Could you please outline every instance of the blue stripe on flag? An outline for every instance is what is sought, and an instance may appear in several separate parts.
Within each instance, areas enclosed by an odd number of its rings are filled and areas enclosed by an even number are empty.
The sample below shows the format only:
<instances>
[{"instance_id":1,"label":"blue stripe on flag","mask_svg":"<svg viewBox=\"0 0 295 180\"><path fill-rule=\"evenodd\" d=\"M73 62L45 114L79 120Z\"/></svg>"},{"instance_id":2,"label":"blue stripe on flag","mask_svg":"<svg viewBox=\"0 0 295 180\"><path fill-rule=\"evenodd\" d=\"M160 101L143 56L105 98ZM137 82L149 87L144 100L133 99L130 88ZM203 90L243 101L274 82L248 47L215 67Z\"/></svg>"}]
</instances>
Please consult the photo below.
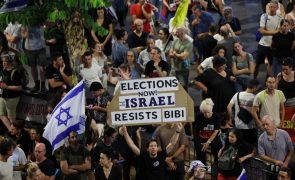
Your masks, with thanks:
<instances>
[{"instance_id":1,"label":"blue stripe on flag","mask_svg":"<svg viewBox=\"0 0 295 180\"><path fill-rule=\"evenodd\" d=\"M64 139L66 138L64 137L67 137L69 133L73 131L77 131L80 130L80 122L68 128L64 131L57 135L55 139L53 141L51 145L53 150L56 148L54 148L56 144L57 144Z\"/></svg>"},{"instance_id":2,"label":"blue stripe on flag","mask_svg":"<svg viewBox=\"0 0 295 180\"><path fill-rule=\"evenodd\" d=\"M67 101L73 97L74 97L84 90L84 83L85 82L81 83L81 85L77 87L76 86L70 94L69 92L63 100L62 98L62 101L57 104L57 105L52 112L55 112L56 110L57 109L63 104Z\"/></svg>"}]
</instances>

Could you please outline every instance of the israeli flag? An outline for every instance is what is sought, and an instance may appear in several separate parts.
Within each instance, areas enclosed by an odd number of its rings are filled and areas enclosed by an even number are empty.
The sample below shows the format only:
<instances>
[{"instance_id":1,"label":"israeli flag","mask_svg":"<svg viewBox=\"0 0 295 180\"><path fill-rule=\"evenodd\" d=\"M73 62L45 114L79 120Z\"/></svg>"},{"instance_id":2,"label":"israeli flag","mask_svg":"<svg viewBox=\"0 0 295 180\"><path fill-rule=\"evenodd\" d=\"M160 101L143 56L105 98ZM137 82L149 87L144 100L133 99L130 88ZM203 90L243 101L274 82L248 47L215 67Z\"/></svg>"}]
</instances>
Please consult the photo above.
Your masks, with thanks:
<instances>
[{"instance_id":1,"label":"israeli flag","mask_svg":"<svg viewBox=\"0 0 295 180\"><path fill-rule=\"evenodd\" d=\"M237 180L247 180L247 177L245 169L243 167L243 169L240 175Z\"/></svg>"},{"instance_id":2,"label":"israeli flag","mask_svg":"<svg viewBox=\"0 0 295 180\"><path fill-rule=\"evenodd\" d=\"M28 2L28 0L6 0L4 5L0 8L0 14L2 13L6 13L16 11L18 11L26 7Z\"/></svg>"},{"instance_id":3,"label":"israeli flag","mask_svg":"<svg viewBox=\"0 0 295 180\"><path fill-rule=\"evenodd\" d=\"M79 134L84 133L85 129L85 85L83 79L69 92L66 95L56 106L53 111L50 119L48 123L45 128L43 135L43 137L47 139L51 144L53 152L58 148L65 144L65 140L67 139L68 135L71 131L75 131Z\"/></svg>"}]
</instances>

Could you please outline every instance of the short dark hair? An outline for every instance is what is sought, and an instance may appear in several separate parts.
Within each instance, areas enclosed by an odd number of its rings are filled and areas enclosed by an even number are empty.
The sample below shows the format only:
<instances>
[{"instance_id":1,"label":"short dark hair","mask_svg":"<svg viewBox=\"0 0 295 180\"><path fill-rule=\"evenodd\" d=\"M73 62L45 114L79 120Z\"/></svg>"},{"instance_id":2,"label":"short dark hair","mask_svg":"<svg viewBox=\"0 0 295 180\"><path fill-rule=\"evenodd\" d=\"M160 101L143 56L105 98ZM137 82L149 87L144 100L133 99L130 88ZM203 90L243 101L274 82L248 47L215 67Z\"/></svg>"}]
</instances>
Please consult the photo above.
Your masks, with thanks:
<instances>
[{"instance_id":1,"label":"short dark hair","mask_svg":"<svg viewBox=\"0 0 295 180\"><path fill-rule=\"evenodd\" d=\"M92 52L91 51L87 51L82 55L82 59L83 59L87 56L92 56Z\"/></svg>"},{"instance_id":2,"label":"short dark hair","mask_svg":"<svg viewBox=\"0 0 295 180\"><path fill-rule=\"evenodd\" d=\"M12 124L16 129L22 129L24 125L24 121L22 120L14 120L13 119Z\"/></svg>"},{"instance_id":3,"label":"short dark hair","mask_svg":"<svg viewBox=\"0 0 295 180\"><path fill-rule=\"evenodd\" d=\"M221 45L217 45L217 47L216 45L212 51L212 54L213 56L218 54L219 50L222 49L225 51L225 55L227 51L227 48L225 46Z\"/></svg>"},{"instance_id":4,"label":"short dark hair","mask_svg":"<svg viewBox=\"0 0 295 180\"><path fill-rule=\"evenodd\" d=\"M158 54L161 54L161 52L160 48L156 47L158 46L154 46L150 49L152 49L156 50Z\"/></svg>"},{"instance_id":5,"label":"short dark hair","mask_svg":"<svg viewBox=\"0 0 295 180\"><path fill-rule=\"evenodd\" d=\"M146 148L148 148L150 144L150 143L155 142L156 142L158 146L158 143L156 139L152 139L150 140L146 143Z\"/></svg>"},{"instance_id":6,"label":"short dark hair","mask_svg":"<svg viewBox=\"0 0 295 180\"><path fill-rule=\"evenodd\" d=\"M122 28L118 29L115 29L114 32L115 36L117 39L118 40L122 39L125 35L126 29Z\"/></svg>"},{"instance_id":7,"label":"short dark hair","mask_svg":"<svg viewBox=\"0 0 295 180\"><path fill-rule=\"evenodd\" d=\"M97 91L101 89L104 89L101 83L99 82L94 82L92 83L91 83L90 87L90 91Z\"/></svg>"},{"instance_id":8,"label":"short dark hair","mask_svg":"<svg viewBox=\"0 0 295 180\"><path fill-rule=\"evenodd\" d=\"M104 136L111 137L115 132L116 134L116 130L114 128L110 127L108 127L108 128L104 130Z\"/></svg>"},{"instance_id":9,"label":"short dark hair","mask_svg":"<svg viewBox=\"0 0 295 180\"><path fill-rule=\"evenodd\" d=\"M247 87L247 88L252 89L258 86L259 86L260 82L256 79L252 79L248 82Z\"/></svg>"},{"instance_id":10,"label":"short dark hair","mask_svg":"<svg viewBox=\"0 0 295 180\"><path fill-rule=\"evenodd\" d=\"M293 58L289 57L285 58L283 58L282 63L283 66L286 66L293 67Z\"/></svg>"},{"instance_id":11,"label":"short dark hair","mask_svg":"<svg viewBox=\"0 0 295 180\"><path fill-rule=\"evenodd\" d=\"M5 137L0 136L0 154L3 155L7 155L8 151L12 149L10 148L13 148L13 142L12 140Z\"/></svg>"},{"instance_id":12,"label":"short dark hair","mask_svg":"<svg viewBox=\"0 0 295 180\"><path fill-rule=\"evenodd\" d=\"M52 61L54 61L58 59L56 58L62 57L62 53L58 51L56 51L52 54L51 58L52 56Z\"/></svg>"},{"instance_id":13,"label":"short dark hair","mask_svg":"<svg viewBox=\"0 0 295 180\"><path fill-rule=\"evenodd\" d=\"M100 153L101 155L101 153L105 155L106 155L107 158L112 159L114 158L114 154L112 150L110 150L112 149L108 147L103 149L102 149Z\"/></svg>"},{"instance_id":14,"label":"short dark hair","mask_svg":"<svg viewBox=\"0 0 295 180\"><path fill-rule=\"evenodd\" d=\"M227 60L223 57L215 56L212 61L213 61L213 67L216 68L223 66L225 63L226 65Z\"/></svg>"},{"instance_id":15,"label":"short dark hair","mask_svg":"<svg viewBox=\"0 0 295 180\"><path fill-rule=\"evenodd\" d=\"M271 78L275 78L275 79L277 78L273 75L267 75L265 81L266 83L268 79Z\"/></svg>"}]
</instances>

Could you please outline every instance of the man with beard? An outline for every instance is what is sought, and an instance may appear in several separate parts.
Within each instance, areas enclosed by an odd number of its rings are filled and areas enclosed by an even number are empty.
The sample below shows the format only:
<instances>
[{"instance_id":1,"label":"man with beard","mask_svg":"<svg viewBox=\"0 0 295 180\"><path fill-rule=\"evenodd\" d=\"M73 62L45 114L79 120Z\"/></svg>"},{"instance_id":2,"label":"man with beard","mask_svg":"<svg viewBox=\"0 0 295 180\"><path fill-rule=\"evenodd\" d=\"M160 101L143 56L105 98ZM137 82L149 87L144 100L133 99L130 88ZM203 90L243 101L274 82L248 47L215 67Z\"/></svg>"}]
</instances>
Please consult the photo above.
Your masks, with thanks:
<instances>
[{"instance_id":1,"label":"man with beard","mask_svg":"<svg viewBox=\"0 0 295 180\"><path fill-rule=\"evenodd\" d=\"M74 131L71 131L68 136L69 146L64 148L61 153L61 157L60 166L62 171L64 175L64 179L67 180L82 180L87 179L88 171L90 170L91 166L90 154L88 150L83 146L79 144L77 139L78 133Z\"/></svg>"},{"instance_id":2,"label":"man with beard","mask_svg":"<svg viewBox=\"0 0 295 180\"><path fill-rule=\"evenodd\" d=\"M266 115L269 115L273 117L275 126L280 127L282 122L283 122L285 114L284 102L286 101L285 97L282 91L276 89L276 78L273 76L268 76L266 80L266 89L260 92L255 96L252 109L252 116L253 116L257 126L260 130L264 129L262 125L261 119ZM257 113L258 109L260 110L260 118Z\"/></svg>"}]
</instances>

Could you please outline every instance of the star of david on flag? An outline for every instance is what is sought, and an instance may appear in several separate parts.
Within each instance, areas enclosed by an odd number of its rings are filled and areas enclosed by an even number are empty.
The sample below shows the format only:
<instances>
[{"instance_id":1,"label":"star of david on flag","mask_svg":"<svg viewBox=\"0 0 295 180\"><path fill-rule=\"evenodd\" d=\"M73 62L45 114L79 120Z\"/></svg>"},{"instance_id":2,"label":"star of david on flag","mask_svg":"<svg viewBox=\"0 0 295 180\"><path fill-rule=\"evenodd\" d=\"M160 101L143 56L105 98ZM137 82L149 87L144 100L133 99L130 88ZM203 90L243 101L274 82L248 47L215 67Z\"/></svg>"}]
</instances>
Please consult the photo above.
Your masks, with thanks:
<instances>
[{"instance_id":1,"label":"star of david on flag","mask_svg":"<svg viewBox=\"0 0 295 180\"><path fill-rule=\"evenodd\" d=\"M45 128L43 135L43 137L47 139L51 144L53 152L58 148L64 145L66 139L67 139L68 135L71 131L75 131L79 134L84 133L85 129L85 85L83 79L69 92L66 95L56 106L53 111L50 119L48 123Z\"/></svg>"}]
</instances>

